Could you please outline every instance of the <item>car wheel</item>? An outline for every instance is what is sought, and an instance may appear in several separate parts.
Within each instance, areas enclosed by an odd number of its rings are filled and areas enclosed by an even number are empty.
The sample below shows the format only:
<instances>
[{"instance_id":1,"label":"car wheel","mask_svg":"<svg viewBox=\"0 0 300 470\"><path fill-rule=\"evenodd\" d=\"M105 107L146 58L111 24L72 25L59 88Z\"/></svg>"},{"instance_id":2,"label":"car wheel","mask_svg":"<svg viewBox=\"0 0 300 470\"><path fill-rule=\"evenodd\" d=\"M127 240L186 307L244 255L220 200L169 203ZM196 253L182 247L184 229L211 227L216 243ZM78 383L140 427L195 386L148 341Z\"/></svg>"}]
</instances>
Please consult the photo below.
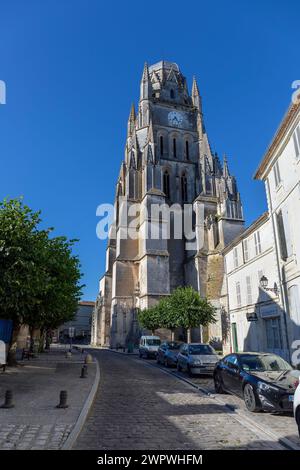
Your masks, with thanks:
<instances>
[{"instance_id":1,"label":"car wheel","mask_svg":"<svg viewBox=\"0 0 300 470\"><path fill-rule=\"evenodd\" d=\"M217 372L214 376L214 385L216 393L220 393L220 394L224 393L223 382L221 375L218 373Z\"/></svg>"},{"instance_id":2,"label":"car wheel","mask_svg":"<svg viewBox=\"0 0 300 470\"><path fill-rule=\"evenodd\" d=\"M258 405L258 401L256 397L255 393L252 386L250 384L246 384L244 388L243 395L244 393L244 401L247 409L251 412L256 412L260 410L260 406Z\"/></svg>"},{"instance_id":3,"label":"car wheel","mask_svg":"<svg viewBox=\"0 0 300 470\"><path fill-rule=\"evenodd\" d=\"M300 438L300 407L299 405L296 411L296 422L298 426L298 430L299 436Z\"/></svg>"},{"instance_id":4,"label":"car wheel","mask_svg":"<svg viewBox=\"0 0 300 470\"><path fill-rule=\"evenodd\" d=\"M157 364L160 364L160 359L158 354L156 357L156 360Z\"/></svg>"},{"instance_id":5,"label":"car wheel","mask_svg":"<svg viewBox=\"0 0 300 470\"><path fill-rule=\"evenodd\" d=\"M140 350L139 353L139 358L142 358L142 354Z\"/></svg>"},{"instance_id":6,"label":"car wheel","mask_svg":"<svg viewBox=\"0 0 300 470\"><path fill-rule=\"evenodd\" d=\"M165 367L168 368L169 368L169 364L167 359L165 359L164 362Z\"/></svg>"},{"instance_id":7,"label":"car wheel","mask_svg":"<svg viewBox=\"0 0 300 470\"><path fill-rule=\"evenodd\" d=\"M193 377L193 374L189 365L187 365L187 372L189 376L189 377Z\"/></svg>"},{"instance_id":8,"label":"car wheel","mask_svg":"<svg viewBox=\"0 0 300 470\"><path fill-rule=\"evenodd\" d=\"M177 364L177 371L180 372L182 371L182 367L180 365L178 361Z\"/></svg>"}]
</instances>

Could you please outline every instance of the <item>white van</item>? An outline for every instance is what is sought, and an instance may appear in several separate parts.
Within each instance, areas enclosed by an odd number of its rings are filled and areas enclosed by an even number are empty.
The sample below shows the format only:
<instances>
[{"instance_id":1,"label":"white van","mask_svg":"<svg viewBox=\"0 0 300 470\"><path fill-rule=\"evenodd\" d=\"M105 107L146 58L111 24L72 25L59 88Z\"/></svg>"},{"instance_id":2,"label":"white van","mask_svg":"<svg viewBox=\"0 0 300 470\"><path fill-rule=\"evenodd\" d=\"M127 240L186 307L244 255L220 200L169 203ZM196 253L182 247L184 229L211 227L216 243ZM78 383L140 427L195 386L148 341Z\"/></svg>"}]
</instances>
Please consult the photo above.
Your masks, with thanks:
<instances>
[{"instance_id":1,"label":"white van","mask_svg":"<svg viewBox=\"0 0 300 470\"><path fill-rule=\"evenodd\" d=\"M156 358L157 352L161 342L160 338L157 336L143 336L140 338L139 349L139 356L140 358L144 357L149 358Z\"/></svg>"}]
</instances>

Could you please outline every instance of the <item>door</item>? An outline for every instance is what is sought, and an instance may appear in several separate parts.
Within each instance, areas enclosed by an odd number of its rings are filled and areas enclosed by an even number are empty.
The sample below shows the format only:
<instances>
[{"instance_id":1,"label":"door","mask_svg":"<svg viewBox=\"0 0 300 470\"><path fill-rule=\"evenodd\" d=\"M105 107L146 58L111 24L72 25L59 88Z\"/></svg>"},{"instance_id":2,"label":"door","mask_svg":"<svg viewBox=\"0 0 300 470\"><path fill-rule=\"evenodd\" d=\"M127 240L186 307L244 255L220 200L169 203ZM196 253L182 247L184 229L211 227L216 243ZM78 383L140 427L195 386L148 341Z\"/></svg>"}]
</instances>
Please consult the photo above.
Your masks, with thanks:
<instances>
[{"instance_id":1,"label":"door","mask_svg":"<svg viewBox=\"0 0 300 470\"><path fill-rule=\"evenodd\" d=\"M236 323L232 323L232 334L233 348L233 352L238 352L238 345L237 332L237 328Z\"/></svg>"},{"instance_id":2,"label":"door","mask_svg":"<svg viewBox=\"0 0 300 470\"><path fill-rule=\"evenodd\" d=\"M238 360L236 355L234 354L230 354L224 361L224 366L222 370L222 376L224 385L226 389L234 393L238 393L239 383L239 375L240 373L238 365Z\"/></svg>"}]
</instances>

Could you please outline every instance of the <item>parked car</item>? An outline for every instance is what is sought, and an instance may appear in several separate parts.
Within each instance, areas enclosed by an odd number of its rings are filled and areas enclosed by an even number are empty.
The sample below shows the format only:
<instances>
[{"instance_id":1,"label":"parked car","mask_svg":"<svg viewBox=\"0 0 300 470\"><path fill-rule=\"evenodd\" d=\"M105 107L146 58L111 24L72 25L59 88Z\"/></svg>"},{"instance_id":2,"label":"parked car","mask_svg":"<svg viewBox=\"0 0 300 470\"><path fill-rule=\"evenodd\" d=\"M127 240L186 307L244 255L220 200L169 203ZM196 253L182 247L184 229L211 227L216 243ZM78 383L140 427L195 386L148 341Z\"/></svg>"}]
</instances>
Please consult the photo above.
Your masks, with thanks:
<instances>
[{"instance_id":1,"label":"parked car","mask_svg":"<svg viewBox=\"0 0 300 470\"><path fill-rule=\"evenodd\" d=\"M160 338L157 336L152 336L148 335L150 336L143 336L140 338L139 349L139 356L140 358L144 357L149 358L156 358L157 352L161 342Z\"/></svg>"},{"instance_id":2,"label":"parked car","mask_svg":"<svg viewBox=\"0 0 300 470\"><path fill-rule=\"evenodd\" d=\"M293 403L294 411L294 415L298 426L299 438L300 436L300 384L298 384L298 386L295 392L294 397L294 405Z\"/></svg>"},{"instance_id":3,"label":"parked car","mask_svg":"<svg viewBox=\"0 0 300 470\"><path fill-rule=\"evenodd\" d=\"M214 373L214 381L216 393L229 392L243 398L247 409L252 412L256 412L260 410L271 411L292 411L295 390L299 382L299 376L300 372L296 370L281 357L270 353L245 352L230 354L220 360L216 366Z\"/></svg>"},{"instance_id":4,"label":"parked car","mask_svg":"<svg viewBox=\"0 0 300 470\"><path fill-rule=\"evenodd\" d=\"M219 360L219 357L216 352L209 344L195 343L186 343L181 346L177 359L177 367L178 371L182 370L187 371L189 375L200 374L213 374L214 369L216 364Z\"/></svg>"},{"instance_id":5,"label":"parked car","mask_svg":"<svg viewBox=\"0 0 300 470\"><path fill-rule=\"evenodd\" d=\"M160 346L157 353L157 363L165 365L167 367L176 366L177 364L177 358L181 344L183 344L175 341L164 341Z\"/></svg>"}]
</instances>

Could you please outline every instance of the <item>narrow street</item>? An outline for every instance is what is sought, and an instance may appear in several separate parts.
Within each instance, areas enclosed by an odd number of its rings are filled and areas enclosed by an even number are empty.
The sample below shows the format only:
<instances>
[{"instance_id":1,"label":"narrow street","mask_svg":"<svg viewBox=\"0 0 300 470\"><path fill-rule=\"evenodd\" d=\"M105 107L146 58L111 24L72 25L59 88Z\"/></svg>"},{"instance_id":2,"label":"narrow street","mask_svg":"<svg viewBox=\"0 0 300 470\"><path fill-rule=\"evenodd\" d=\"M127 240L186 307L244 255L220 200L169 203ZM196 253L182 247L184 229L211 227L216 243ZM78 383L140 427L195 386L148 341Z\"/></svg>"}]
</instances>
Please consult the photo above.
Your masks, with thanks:
<instances>
[{"instance_id":1,"label":"narrow street","mask_svg":"<svg viewBox=\"0 0 300 470\"><path fill-rule=\"evenodd\" d=\"M198 449L283 449L283 446L258 429L253 428L225 406L217 403L211 398L158 368L150 366L153 361L148 363L139 359L135 356L128 356L102 350L94 352L100 364L100 384L93 407L81 433L73 449L96 449L100 450L129 449L175 449L179 450Z\"/></svg>"}]
</instances>

